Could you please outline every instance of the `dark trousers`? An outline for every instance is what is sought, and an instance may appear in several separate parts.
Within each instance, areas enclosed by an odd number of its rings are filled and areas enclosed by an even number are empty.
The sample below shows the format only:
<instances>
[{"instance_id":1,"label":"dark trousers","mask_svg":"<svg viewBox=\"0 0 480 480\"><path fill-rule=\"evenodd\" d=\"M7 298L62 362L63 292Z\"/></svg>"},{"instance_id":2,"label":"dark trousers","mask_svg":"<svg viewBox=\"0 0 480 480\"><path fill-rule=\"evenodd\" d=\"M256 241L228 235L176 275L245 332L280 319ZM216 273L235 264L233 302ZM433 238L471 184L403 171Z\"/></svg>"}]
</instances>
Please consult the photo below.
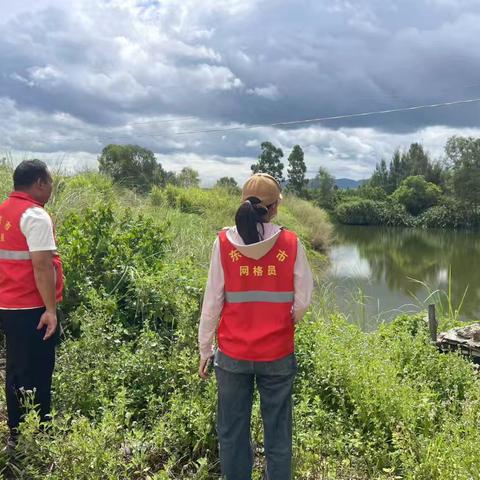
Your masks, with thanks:
<instances>
[{"instance_id":1,"label":"dark trousers","mask_svg":"<svg viewBox=\"0 0 480 480\"><path fill-rule=\"evenodd\" d=\"M56 333L47 340L43 340L46 329L36 330L45 308L26 310L0 310L0 326L5 333L6 341L6 381L5 385L8 415L8 427L15 432L25 412L23 405L26 392L30 391L34 392L34 401L38 408L42 421L48 420L51 404L51 386L55 360L55 350L58 339L58 327Z\"/></svg>"},{"instance_id":2,"label":"dark trousers","mask_svg":"<svg viewBox=\"0 0 480 480\"><path fill-rule=\"evenodd\" d=\"M252 480L253 454L250 435L250 425L255 381L259 392L264 434L264 441L267 467L265 478L271 480L290 480L292 475L292 389L297 367L294 354L273 362L255 362L235 360L217 350L215 358L215 369L218 387L217 426L220 448L220 459L223 478L227 480Z\"/></svg>"}]
</instances>

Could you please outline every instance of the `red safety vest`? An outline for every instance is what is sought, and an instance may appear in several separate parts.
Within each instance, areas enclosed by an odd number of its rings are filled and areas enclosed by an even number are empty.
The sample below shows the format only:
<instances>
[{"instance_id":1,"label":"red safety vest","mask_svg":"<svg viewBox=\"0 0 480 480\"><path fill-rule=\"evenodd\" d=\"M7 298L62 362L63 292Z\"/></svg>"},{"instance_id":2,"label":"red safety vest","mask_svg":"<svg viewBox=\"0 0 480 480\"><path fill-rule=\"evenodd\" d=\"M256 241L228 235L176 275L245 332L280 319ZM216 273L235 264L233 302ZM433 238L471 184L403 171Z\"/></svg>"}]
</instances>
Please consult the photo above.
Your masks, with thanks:
<instances>
[{"instance_id":1,"label":"red safety vest","mask_svg":"<svg viewBox=\"0 0 480 480\"><path fill-rule=\"evenodd\" d=\"M236 359L255 361L271 361L279 359L294 352L294 321L292 315L292 309L294 298L294 268L297 251L297 235L287 230L282 230L272 249L262 258L255 260L242 255L228 239L225 230L219 233L220 250L225 282L225 299L217 334L219 347L222 352Z\"/></svg>"},{"instance_id":2,"label":"red safety vest","mask_svg":"<svg viewBox=\"0 0 480 480\"><path fill-rule=\"evenodd\" d=\"M13 192L6 201L0 204L0 308L7 309L22 309L39 308L45 306L44 302L37 288L34 276L33 265L31 260L27 241L20 228L20 221L25 211L32 207L44 207L27 194L20 192ZM56 299L58 303L62 300L63 280L62 264L59 256L55 253L51 258L56 272Z\"/></svg>"}]
</instances>

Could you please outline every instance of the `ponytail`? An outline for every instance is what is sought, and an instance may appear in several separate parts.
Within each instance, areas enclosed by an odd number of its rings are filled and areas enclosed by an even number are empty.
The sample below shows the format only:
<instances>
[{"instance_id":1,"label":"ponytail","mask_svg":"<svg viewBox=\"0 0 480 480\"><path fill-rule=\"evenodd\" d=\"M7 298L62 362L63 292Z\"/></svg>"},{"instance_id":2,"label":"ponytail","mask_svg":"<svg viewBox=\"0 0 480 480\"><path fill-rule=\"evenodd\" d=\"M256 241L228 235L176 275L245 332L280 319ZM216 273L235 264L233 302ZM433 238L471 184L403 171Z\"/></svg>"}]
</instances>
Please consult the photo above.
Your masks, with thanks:
<instances>
[{"instance_id":1,"label":"ponytail","mask_svg":"<svg viewBox=\"0 0 480 480\"><path fill-rule=\"evenodd\" d=\"M249 197L239 208L236 213L235 219L237 230L246 245L247 245L259 242L261 239L258 231L257 224L261 223L263 229L263 223L268 210L260 204L259 206L260 200L256 197Z\"/></svg>"}]
</instances>

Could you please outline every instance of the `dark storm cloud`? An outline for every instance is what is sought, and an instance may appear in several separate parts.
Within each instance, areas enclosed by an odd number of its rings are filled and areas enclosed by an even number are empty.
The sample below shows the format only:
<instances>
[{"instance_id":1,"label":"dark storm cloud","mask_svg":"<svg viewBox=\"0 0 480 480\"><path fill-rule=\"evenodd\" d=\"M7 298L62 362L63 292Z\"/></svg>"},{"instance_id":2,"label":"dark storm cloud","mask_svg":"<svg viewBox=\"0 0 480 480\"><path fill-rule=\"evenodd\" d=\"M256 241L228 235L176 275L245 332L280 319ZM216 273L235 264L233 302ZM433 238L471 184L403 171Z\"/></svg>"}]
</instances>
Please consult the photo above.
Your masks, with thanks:
<instances>
[{"instance_id":1,"label":"dark storm cloud","mask_svg":"<svg viewBox=\"0 0 480 480\"><path fill-rule=\"evenodd\" d=\"M471 2L469 10L461 4L456 8L443 2L329 2L295 1L270 3L250 18L236 24L227 23L218 34L228 39L225 50L236 53L240 44L251 62L242 67L242 61L236 61L235 54L229 56L231 67L247 85L274 84L279 92L279 100L275 102L250 97L221 111L223 118L231 118L233 106L235 118L252 123L252 111L256 120L269 121L336 115L480 96L480 37L476 34L480 11L478 2ZM480 111L479 106L472 105L442 110L333 122L326 125L372 126L394 130L415 129L422 125L440 124L464 126L477 125Z\"/></svg>"},{"instance_id":2,"label":"dark storm cloud","mask_svg":"<svg viewBox=\"0 0 480 480\"><path fill-rule=\"evenodd\" d=\"M307 150L318 158L330 158L331 149L345 167L355 161L372 166L381 152L387 151L385 138L414 138L420 128L446 126L442 131L480 126L480 104L475 104L354 119L346 119L286 130L262 129L209 134L177 135L181 131L293 120L377 110L469 98L480 97L480 3L476 0L406 0L398 3L375 0L282 0L214 0L166 2L123 0L73 0L66 9L65 3L54 0L56 7L35 9L35 2L25 2L24 13L16 16L11 7L0 38L0 142L3 149L38 151L68 151L96 155L105 143L140 143L160 154L172 154L181 165L181 153L203 155L211 162L235 162L232 158L256 158L261 140L274 138L287 149L303 138ZM130 125L135 123L181 116L198 117L184 121ZM367 127L378 134L368 136L369 146L355 135L364 135ZM345 134L345 127L357 133Z\"/></svg>"}]
</instances>

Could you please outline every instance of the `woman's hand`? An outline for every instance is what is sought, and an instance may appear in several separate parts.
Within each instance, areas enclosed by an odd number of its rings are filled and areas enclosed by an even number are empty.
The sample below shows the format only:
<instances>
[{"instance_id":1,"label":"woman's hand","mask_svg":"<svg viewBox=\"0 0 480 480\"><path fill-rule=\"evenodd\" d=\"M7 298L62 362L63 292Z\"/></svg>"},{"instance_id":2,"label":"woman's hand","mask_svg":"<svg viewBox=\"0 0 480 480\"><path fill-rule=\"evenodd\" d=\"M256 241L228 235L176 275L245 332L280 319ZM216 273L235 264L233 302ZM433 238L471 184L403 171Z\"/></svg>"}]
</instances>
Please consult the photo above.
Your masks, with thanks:
<instances>
[{"instance_id":1,"label":"woman's hand","mask_svg":"<svg viewBox=\"0 0 480 480\"><path fill-rule=\"evenodd\" d=\"M200 359L199 367L198 372L199 376L203 379L207 379L209 375L209 372L208 372L210 365L211 364L213 360L213 356L205 359Z\"/></svg>"}]
</instances>

